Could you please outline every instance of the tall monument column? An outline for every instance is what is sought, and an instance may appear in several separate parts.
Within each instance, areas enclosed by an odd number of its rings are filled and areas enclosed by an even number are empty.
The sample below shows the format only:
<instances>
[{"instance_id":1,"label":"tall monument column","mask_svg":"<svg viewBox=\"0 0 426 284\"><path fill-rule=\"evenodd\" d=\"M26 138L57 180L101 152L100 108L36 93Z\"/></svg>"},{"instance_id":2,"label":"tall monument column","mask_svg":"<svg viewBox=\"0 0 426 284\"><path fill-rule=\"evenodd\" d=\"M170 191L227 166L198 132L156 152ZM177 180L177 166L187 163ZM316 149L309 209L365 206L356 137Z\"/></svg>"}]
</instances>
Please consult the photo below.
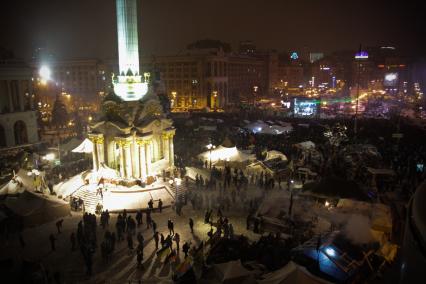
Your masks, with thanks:
<instances>
[{"instance_id":1,"label":"tall monument column","mask_svg":"<svg viewBox=\"0 0 426 284\"><path fill-rule=\"evenodd\" d=\"M139 75L139 57L137 19L137 0L116 0L117 18L118 45L119 61L119 67L120 75L127 75L130 69L133 75Z\"/></svg>"}]
</instances>

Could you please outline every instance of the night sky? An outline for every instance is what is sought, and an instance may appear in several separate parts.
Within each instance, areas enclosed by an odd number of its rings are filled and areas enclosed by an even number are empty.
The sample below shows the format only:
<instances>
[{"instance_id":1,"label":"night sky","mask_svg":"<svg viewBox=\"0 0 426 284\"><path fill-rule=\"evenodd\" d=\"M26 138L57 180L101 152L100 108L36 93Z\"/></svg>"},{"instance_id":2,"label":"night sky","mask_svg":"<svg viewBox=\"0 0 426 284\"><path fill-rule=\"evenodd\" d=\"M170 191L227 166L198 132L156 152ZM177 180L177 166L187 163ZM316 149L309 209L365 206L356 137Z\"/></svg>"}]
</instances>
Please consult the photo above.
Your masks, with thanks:
<instances>
[{"instance_id":1,"label":"night sky","mask_svg":"<svg viewBox=\"0 0 426 284\"><path fill-rule=\"evenodd\" d=\"M344 0L252 0L141 0L141 17L142 55L176 54L184 50L187 44L198 39L210 38L222 40L231 43L235 49L240 40L251 39L261 49L275 49L280 51L299 50L306 45L310 50L328 52L335 50L349 49L356 50L361 42L364 46L383 45L394 45L410 55L426 54L426 1L394 0L360 0L356 1ZM18 57L29 58L36 47L45 47L59 58L116 58L115 0L8 0L3 2L0 11L0 22L1 26L0 46L13 50Z\"/></svg>"}]
</instances>

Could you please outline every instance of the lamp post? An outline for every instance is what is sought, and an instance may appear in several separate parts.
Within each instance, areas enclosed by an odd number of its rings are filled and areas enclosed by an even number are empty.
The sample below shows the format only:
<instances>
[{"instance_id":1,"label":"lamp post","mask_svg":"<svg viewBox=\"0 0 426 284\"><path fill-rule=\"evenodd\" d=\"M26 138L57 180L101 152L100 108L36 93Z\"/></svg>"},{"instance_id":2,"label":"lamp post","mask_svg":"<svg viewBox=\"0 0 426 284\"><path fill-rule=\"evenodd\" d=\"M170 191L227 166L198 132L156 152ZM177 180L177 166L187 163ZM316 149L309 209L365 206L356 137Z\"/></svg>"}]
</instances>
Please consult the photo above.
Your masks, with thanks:
<instances>
[{"instance_id":1,"label":"lamp post","mask_svg":"<svg viewBox=\"0 0 426 284\"><path fill-rule=\"evenodd\" d=\"M207 145L207 149L209 150L209 168L211 169L212 164L211 157L211 153L214 148L215 150L215 146L210 143Z\"/></svg>"},{"instance_id":2,"label":"lamp post","mask_svg":"<svg viewBox=\"0 0 426 284\"><path fill-rule=\"evenodd\" d=\"M213 109L216 110L216 104L218 92L217 91L213 91Z\"/></svg>"}]
</instances>

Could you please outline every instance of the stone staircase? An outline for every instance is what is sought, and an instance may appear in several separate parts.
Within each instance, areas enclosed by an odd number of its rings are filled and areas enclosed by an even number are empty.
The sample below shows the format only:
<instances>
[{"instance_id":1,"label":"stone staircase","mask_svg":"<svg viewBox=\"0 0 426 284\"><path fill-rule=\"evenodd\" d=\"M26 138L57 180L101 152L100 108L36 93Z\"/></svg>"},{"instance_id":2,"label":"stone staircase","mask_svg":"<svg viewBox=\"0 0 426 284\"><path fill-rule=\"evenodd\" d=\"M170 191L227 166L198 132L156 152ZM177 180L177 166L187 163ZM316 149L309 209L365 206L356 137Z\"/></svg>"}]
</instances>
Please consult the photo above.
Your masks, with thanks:
<instances>
[{"instance_id":1,"label":"stone staircase","mask_svg":"<svg viewBox=\"0 0 426 284\"><path fill-rule=\"evenodd\" d=\"M102 204L102 199L100 195L96 195L96 190L91 190L88 186L84 186L72 194L73 197L80 198L84 201L84 207L86 212L93 213L95 212L97 204L100 203Z\"/></svg>"}]
</instances>

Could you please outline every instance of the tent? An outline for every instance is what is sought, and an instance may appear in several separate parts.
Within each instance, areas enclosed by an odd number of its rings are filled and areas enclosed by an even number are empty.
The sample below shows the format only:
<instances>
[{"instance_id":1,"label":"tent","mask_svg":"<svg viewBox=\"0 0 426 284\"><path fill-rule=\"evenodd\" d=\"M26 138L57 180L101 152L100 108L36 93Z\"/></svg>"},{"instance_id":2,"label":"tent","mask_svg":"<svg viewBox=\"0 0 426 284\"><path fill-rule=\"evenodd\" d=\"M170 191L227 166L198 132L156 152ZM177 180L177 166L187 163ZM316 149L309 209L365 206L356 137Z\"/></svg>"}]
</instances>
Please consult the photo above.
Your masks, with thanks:
<instances>
[{"instance_id":1,"label":"tent","mask_svg":"<svg viewBox=\"0 0 426 284\"><path fill-rule=\"evenodd\" d=\"M90 141L87 137L82 143L72 150L72 152L77 153L92 153L93 151L93 145L92 141Z\"/></svg>"},{"instance_id":2,"label":"tent","mask_svg":"<svg viewBox=\"0 0 426 284\"><path fill-rule=\"evenodd\" d=\"M330 283L313 275L303 267L298 265L294 262L290 261L287 265L275 271L266 274L261 277L264 279L258 280L258 284L303 284Z\"/></svg>"},{"instance_id":3,"label":"tent","mask_svg":"<svg viewBox=\"0 0 426 284\"><path fill-rule=\"evenodd\" d=\"M85 184L84 181L82 174L79 174L67 180L59 183L53 186L54 193L55 191L57 195L58 196L62 196L63 198L68 196L81 187Z\"/></svg>"},{"instance_id":4,"label":"tent","mask_svg":"<svg viewBox=\"0 0 426 284\"><path fill-rule=\"evenodd\" d=\"M288 160L286 156L281 152L276 150L272 150L267 152L265 160L276 159L274 158L279 158L284 161L286 161Z\"/></svg>"},{"instance_id":5,"label":"tent","mask_svg":"<svg viewBox=\"0 0 426 284\"><path fill-rule=\"evenodd\" d=\"M211 161L213 165L221 161L232 162L245 162L256 159L253 154L248 154L244 152L237 149L236 146L230 147L225 147L220 145L214 149L209 150L198 155L198 158L204 161Z\"/></svg>"},{"instance_id":6,"label":"tent","mask_svg":"<svg viewBox=\"0 0 426 284\"><path fill-rule=\"evenodd\" d=\"M70 207L68 203L58 199L54 199L38 194L27 191L25 191L17 197L7 197L3 204L15 214L22 218L24 226L35 226L50 222L59 218L66 216L70 213Z\"/></svg>"},{"instance_id":7,"label":"tent","mask_svg":"<svg viewBox=\"0 0 426 284\"><path fill-rule=\"evenodd\" d=\"M225 283L229 284L234 283L244 283L244 280L250 278L251 274L251 272L242 266L240 259L235 261L231 261L224 263L216 264L214 265L214 269L216 277L215 278L221 282L219 283Z\"/></svg>"},{"instance_id":8,"label":"tent","mask_svg":"<svg viewBox=\"0 0 426 284\"><path fill-rule=\"evenodd\" d=\"M78 139L74 137L67 142L68 143L61 144L59 149L64 152L69 152L76 148L79 145L83 142L81 139Z\"/></svg>"},{"instance_id":9,"label":"tent","mask_svg":"<svg viewBox=\"0 0 426 284\"><path fill-rule=\"evenodd\" d=\"M305 141L303 142L302 142L295 144L295 146L305 150L313 149L315 148L315 144L311 141Z\"/></svg>"}]
</instances>

